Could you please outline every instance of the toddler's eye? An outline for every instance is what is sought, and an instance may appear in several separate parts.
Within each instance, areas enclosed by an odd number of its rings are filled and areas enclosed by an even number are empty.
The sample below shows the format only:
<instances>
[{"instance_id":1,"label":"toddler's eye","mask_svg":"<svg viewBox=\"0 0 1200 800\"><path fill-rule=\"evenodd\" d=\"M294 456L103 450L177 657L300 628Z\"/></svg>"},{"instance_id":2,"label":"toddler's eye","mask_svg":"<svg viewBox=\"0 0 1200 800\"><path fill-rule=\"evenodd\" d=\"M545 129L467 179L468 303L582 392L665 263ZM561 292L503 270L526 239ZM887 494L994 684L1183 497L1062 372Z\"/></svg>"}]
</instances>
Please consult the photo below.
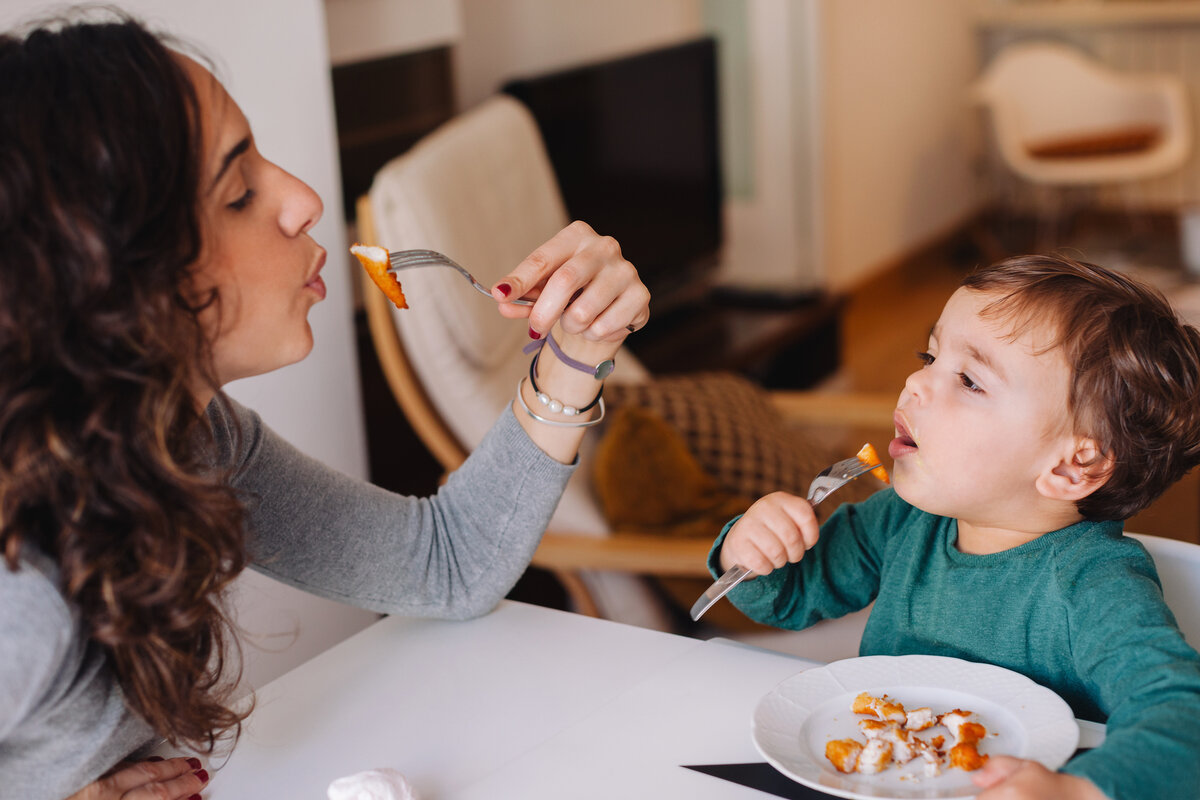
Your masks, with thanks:
<instances>
[{"instance_id":1,"label":"toddler's eye","mask_svg":"<svg viewBox=\"0 0 1200 800\"><path fill-rule=\"evenodd\" d=\"M965 373L960 372L958 375L963 387L972 392L982 392L983 390Z\"/></svg>"},{"instance_id":2,"label":"toddler's eye","mask_svg":"<svg viewBox=\"0 0 1200 800\"><path fill-rule=\"evenodd\" d=\"M928 366L934 363L935 357L928 352L923 351L917 353L917 358L921 361L924 366Z\"/></svg>"}]
</instances>

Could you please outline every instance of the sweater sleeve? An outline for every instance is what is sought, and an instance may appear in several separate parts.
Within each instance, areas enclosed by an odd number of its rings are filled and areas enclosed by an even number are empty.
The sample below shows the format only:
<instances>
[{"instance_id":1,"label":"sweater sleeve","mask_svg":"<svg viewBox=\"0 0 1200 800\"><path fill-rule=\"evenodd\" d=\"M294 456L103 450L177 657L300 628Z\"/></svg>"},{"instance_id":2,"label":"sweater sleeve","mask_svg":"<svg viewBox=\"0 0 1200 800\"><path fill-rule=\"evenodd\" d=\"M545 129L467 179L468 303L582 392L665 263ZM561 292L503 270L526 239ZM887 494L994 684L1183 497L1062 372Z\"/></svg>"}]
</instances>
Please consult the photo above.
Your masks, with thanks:
<instances>
[{"instance_id":1,"label":"sweater sleeve","mask_svg":"<svg viewBox=\"0 0 1200 800\"><path fill-rule=\"evenodd\" d=\"M1120 553L1109 553L1104 560L1068 570L1060 582L1070 613L1072 654L1079 673L1089 681L1101 710L1108 715L1105 743L1067 763L1063 771L1087 778L1110 797L1121 800L1181 797L1200 787L1200 707L1200 656L1185 642L1165 601L1151 560L1136 540L1124 539Z\"/></svg>"},{"instance_id":2,"label":"sweater sleeve","mask_svg":"<svg viewBox=\"0 0 1200 800\"><path fill-rule=\"evenodd\" d=\"M16 571L10 571L6 565L0 563L0 749L9 734L37 709L60 676L59 671L71 643L72 619L62 598L54 585L38 570L23 559Z\"/></svg>"},{"instance_id":3,"label":"sweater sleeve","mask_svg":"<svg viewBox=\"0 0 1200 800\"><path fill-rule=\"evenodd\" d=\"M255 569L315 594L381 612L445 618L468 618L488 612L509 592L529 563L574 467L552 460L529 439L508 407L476 450L432 498L404 497L349 477L305 455L270 430L256 414L230 401L231 418L215 403L209 410L223 461L233 469L233 484L246 495L249 511L248 544Z\"/></svg>"},{"instance_id":4,"label":"sweater sleeve","mask_svg":"<svg viewBox=\"0 0 1200 800\"><path fill-rule=\"evenodd\" d=\"M819 540L799 561L740 584L727 595L731 602L748 617L760 623L793 630L806 628L824 619L836 618L866 607L878 592L883 556L884 532L893 528L898 499L892 490L884 490L859 503L847 503L840 506L821 527ZM715 577L720 574L720 549L736 519L726 525L715 542L708 559L709 570Z\"/></svg>"}]
</instances>

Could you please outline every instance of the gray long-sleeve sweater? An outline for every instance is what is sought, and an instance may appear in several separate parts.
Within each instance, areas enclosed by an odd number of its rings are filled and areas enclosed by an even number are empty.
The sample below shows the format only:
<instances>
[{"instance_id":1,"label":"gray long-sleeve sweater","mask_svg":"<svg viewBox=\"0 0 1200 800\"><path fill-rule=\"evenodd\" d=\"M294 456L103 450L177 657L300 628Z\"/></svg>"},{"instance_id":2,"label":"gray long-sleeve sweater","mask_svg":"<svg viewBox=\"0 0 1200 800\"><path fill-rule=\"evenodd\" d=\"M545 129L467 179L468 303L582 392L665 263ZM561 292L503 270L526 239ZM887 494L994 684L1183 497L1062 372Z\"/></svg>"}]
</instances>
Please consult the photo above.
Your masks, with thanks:
<instances>
[{"instance_id":1,"label":"gray long-sleeve sweater","mask_svg":"<svg viewBox=\"0 0 1200 800\"><path fill-rule=\"evenodd\" d=\"M470 458L433 498L405 498L346 476L299 452L267 428L256 414L233 403L232 418L215 402L208 411L217 440L216 462L234 467L234 484L251 497L247 539L254 569L316 594L381 612L462 619L486 613L512 588L530 560L573 468L550 459L525 434L508 408ZM156 738L154 731L126 708L101 648L87 640L76 610L61 596L58 566L47 556L26 546L17 572L0 566L0 800L61 800L97 778L120 760Z\"/></svg>"}]
</instances>

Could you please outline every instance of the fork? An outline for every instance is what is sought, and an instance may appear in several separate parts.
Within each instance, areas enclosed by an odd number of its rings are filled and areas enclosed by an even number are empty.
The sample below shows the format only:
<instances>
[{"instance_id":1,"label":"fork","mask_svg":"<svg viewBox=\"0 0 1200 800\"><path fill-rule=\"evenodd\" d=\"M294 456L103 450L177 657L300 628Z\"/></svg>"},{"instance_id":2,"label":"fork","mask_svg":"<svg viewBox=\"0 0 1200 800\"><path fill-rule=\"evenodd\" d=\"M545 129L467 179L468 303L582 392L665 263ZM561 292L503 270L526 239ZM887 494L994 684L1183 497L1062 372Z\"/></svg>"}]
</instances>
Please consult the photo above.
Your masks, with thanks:
<instances>
[{"instance_id":1,"label":"fork","mask_svg":"<svg viewBox=\"0 0 1200 800\"><path fill-rule=\"evenodd\" d=\"M476 290L488 297L492 297L491 290L482 284L467 270L445 255L436 251L415 249L389 252L389 267L388 271L393 273L407 269L430 266L445 266L456 270L467 279ZM516 305L530 306L535 301L523 299L517 299L509 302Z\"/></svg>"},{"instance_id":2,"label":"fork","mask_svg":"<svg viewBox=\"0 0 1200 800\"><path fill-rule=\"evenodd\" d=\"M854 457L836 462L819 473L810 485L806 498L814 507L835 491L851 481L880 466L879 462L868 464ZM716 581L699 597L690 610L691 620L696 621L721 598L741 582L753 574L751 570L736 563Z\"/></svg>"}]
</instances>

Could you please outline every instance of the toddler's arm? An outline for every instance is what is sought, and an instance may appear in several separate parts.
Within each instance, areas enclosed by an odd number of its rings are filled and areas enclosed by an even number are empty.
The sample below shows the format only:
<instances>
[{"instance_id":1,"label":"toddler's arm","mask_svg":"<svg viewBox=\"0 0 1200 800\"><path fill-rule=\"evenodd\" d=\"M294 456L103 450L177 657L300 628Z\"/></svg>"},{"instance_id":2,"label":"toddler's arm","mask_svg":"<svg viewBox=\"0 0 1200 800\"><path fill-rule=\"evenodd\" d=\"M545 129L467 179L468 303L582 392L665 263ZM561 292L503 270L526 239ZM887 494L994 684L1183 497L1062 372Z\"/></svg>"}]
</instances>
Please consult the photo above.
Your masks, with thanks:
<instances>
[{"instance_id":1,"label":"toddler's arm","mask_svg":"<svg viewBox=\"0 0 1200 800\"><path fill-rule=\"evenodd\" d=\"M806 551L817 543L819 536L819 526L812 505L803 498L782 492L776 492L765 496L753 504L730 529L722 545L719 559L723 570L739 564L749 569L756 575L765 575L786 564L800 561Z\"/></svg>"}]
</instances>

